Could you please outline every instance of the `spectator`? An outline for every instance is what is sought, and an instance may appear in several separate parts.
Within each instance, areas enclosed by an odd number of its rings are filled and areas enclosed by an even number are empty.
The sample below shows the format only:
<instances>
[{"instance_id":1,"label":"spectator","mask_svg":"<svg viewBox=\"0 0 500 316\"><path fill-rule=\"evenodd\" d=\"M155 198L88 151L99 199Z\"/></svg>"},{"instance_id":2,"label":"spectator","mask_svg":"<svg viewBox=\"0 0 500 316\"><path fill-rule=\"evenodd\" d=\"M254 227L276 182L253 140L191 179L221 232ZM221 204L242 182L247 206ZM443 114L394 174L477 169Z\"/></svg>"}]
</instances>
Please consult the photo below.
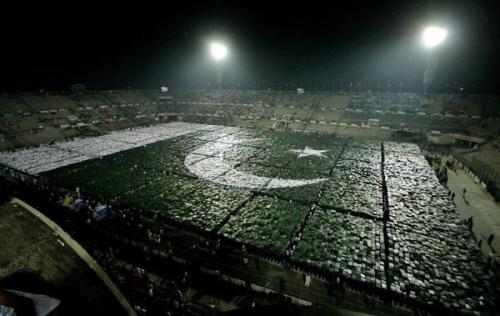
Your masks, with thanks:
<instances>
[{"instance_id":1,"label":"spectator","mask_svg":"<svg viewBox=\"0 0 500 316\"><path fill-rule=\"evenodd\" d=\"M487 240L488 245L491 245L492 241L493 241L495 236L493 235L495 234L491 233Z\"/></svg>"}]
</instances>

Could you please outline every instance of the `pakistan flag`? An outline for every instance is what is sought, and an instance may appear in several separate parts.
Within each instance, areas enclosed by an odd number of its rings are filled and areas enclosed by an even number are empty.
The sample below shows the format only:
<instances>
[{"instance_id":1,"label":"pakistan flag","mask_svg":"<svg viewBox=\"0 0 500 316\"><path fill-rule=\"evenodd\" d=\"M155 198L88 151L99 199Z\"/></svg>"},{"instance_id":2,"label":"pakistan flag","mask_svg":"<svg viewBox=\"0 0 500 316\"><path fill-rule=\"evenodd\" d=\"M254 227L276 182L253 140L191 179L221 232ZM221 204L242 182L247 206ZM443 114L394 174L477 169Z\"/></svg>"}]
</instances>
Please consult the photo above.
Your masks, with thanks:
<instances>
[{"instance_id":1,"label":"pakistan flag","mask_svg":"<svg viewBox=\"0 0 500 316\"><path fill-rule=\"evenodd\" d=\"M133 206L166 219L200 230L223 234L229 237L278 251L283 251L297 227L303 222L304 216L313 205L371 218L381 217L381 195L380 146L374 142L357 142L328 135L308 135L296 133L281 133L229 127L215 127L195 131L176 137L50 171L45 174L69 190L79 187L83 194L112 201L118 205Z\"/></svg>"}]
</instances>

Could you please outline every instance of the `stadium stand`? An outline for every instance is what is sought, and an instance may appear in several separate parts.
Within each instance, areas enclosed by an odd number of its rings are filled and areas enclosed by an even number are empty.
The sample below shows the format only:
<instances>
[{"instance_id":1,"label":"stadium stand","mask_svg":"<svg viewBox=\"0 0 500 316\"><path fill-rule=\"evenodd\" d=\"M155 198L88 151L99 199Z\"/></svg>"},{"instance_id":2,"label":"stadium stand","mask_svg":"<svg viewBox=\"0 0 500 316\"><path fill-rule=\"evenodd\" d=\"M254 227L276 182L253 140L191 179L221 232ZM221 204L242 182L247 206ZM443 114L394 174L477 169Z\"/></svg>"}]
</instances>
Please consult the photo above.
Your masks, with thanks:
<instances>
[{"instance_id":1,"label":"stadium stand","mask_svg":"<svg viewBox=\"0 0 500 316\"><path fill-rule=\"evenodd\" d=\"M400 139L406 135L415 139L428 131L440 131L444 133L459 133L476 135L489 139L498 132L498 120L481 116L498 100L494 97L438 95L424 97L414 93L370 93L342 94L326 92L306 92L299 95L294 91L190 90L173 90L165 94L155 90L106 90L102 91L84 91L5 94L0 97L0 150L10 150L58 141L70 140L76 137L99 136L115 130L133 128L172 121L253 127L278 130L327 133L351 137L366 137L383 140ZM479 158L470 155L464 162L474 164L477 170L479 164L486 165Z\"/></svg>"},{"instance_id":2,"label":"stadium stand","mask_svg":"<svg viewBox=\"0 0 500 316\"><path fill-rule=\"evenodd\" d=\"M497 200L500 200L500 147L499 149L500 140L497 139L476 148L465 150L455 150L455 156L467 167L471 170L478 179L478 181L481 181L484 187L488 189Z\"/></svg>"}]
</instances>

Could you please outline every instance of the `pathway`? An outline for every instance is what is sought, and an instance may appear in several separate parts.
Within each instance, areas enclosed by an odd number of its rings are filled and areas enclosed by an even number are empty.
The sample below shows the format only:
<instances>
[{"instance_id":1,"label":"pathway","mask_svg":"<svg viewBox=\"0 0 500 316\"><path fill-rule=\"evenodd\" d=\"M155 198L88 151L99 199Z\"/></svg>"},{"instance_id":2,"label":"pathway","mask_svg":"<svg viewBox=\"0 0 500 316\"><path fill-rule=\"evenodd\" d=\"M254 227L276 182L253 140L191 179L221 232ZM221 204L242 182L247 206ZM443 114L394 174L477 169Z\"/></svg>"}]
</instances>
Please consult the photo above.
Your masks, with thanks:
<instances>
[{"instance_id":1,"label":"pathway","mask_svg":"<svg viewBox=\"0 0 500 316\"><path fill-rule=\"evenodd\" d=\"M482 189L480 185L464 170L458 169L456 173L448 168L448 188L456 194L454 201L457 207L459 215L463 218L473 217L473 230L478 240L483 240L481 250L486 256L493 249L495 252L500 254L500 203L494 201L493 197ZM486 241L492 232L495 236L490 248ZM464 187L466 189L465 198L468 202L467 204L462 195Z\"/></svg>"}]
</instances>

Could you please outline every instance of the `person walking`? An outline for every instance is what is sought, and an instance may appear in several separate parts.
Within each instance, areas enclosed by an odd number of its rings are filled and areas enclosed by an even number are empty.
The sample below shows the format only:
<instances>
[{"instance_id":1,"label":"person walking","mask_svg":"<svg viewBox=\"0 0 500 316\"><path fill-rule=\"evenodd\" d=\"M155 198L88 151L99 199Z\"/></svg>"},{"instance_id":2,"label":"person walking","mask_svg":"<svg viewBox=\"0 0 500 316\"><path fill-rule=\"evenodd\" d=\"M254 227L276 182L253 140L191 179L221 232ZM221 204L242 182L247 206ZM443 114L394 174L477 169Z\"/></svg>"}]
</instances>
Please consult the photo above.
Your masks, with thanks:
<instances>
[{"instance_id":1,"label":"person walking","mask_svg":"<svg viewBox=\"0 0 500 316\"><path fill-rule=\"evenodd\" d=\"M493 233L491 233L487 240L488 245L492 245L491 244L495 237Z\"/></svg>"}]
</instances>

